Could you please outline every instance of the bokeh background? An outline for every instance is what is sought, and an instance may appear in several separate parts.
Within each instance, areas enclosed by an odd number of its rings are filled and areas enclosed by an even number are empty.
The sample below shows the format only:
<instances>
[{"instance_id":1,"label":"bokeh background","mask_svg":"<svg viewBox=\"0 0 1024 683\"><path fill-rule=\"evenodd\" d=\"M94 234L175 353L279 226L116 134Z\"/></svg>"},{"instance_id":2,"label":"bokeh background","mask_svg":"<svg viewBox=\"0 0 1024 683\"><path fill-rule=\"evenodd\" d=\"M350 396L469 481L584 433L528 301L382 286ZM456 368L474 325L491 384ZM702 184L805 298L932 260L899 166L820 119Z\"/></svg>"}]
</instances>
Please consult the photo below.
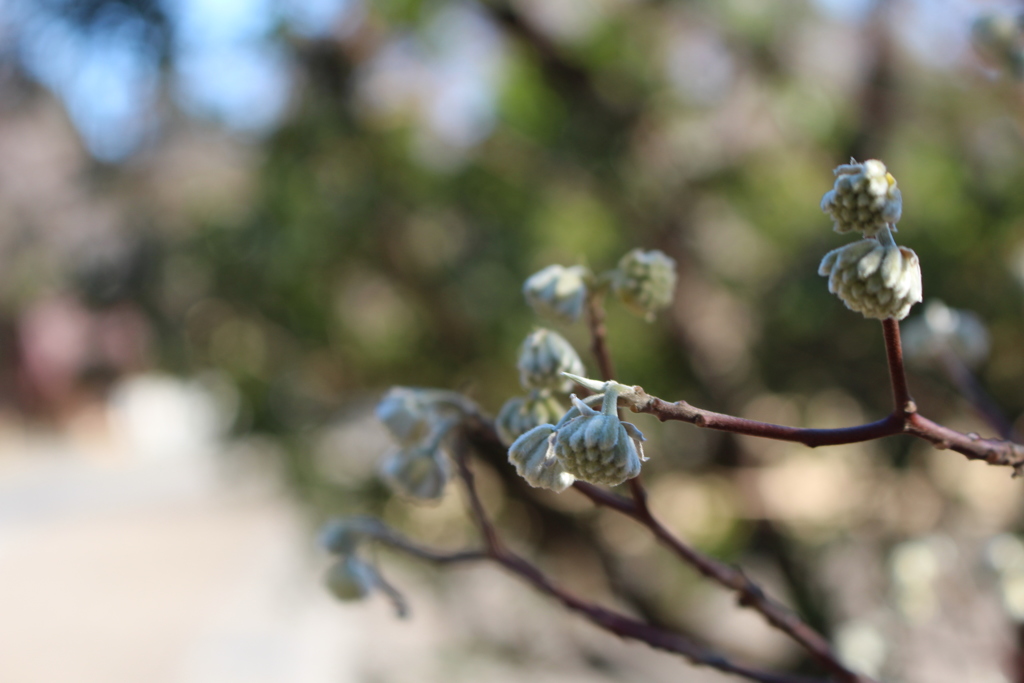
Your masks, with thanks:
<instances>
[{"instance_id":1,"label":"bokeh background","mask_svg":"<svg viewBox=\"0 0 1024 683\"><path fill-rule=\"evenodd\" d=\"M925 296L975 313L987 331L967 357L918 353L910 384L923 413L964 431L994 432L963 396L966 367L1012 425L1024 411L1024 101L1014 78L970 49L971 24L982 12L1019 10L1015 3L948 0L0 0L0 680L15 683L67 680L209 682L727 680L597 632L492 568L436 571L382 551L381 568L411 597L413 618L399 623L382 599L352 606L330 603L317 582L326 560L313 544L315 526L333 514L374 513L421 541L449 548L474 542L457 490L429 508L394 499L376 478L376 464L390 446L371 416L374 402L390 384L457 388L492 412L517 391L516 346L538 321L520 297L523 279L550 262L608 268L629 248L662 249L680 265L677 302L652 325L611 304L610 339L621 381L711 409L794 425L841 426L882 417L890 401L880 329L843 308L815 272L822 254L845 243L817 207L835 166L851 157L883 159L904 191L898 239L922 258ZM696 546L743 566L834 640L848 661L889 681L1024 681L1016 624L1024 617L1021 486L1002 471L902 439L815 451L638 419L653 459L644 469L656 511ZM799 652L666 555L640 530L573 497L528 491L501 461L478 464L489 504L513 543L577 591L688 633L750 662L813 673ZM584 329L555 325L583 351Z\"/></svg>"}]
</instances>

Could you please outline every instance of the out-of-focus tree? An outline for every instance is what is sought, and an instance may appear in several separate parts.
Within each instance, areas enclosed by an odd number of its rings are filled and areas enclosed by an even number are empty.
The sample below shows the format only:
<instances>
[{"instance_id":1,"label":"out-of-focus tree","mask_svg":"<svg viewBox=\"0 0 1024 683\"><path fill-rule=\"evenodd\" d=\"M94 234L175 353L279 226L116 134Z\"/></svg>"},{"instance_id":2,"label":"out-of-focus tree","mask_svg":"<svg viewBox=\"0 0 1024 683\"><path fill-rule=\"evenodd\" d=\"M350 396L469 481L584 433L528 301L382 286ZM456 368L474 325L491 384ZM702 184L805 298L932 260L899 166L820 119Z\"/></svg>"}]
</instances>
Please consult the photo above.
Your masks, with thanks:
<instances>
[{"instance_id":1,"label":"out-of-focus tree","mask_svg":"<svg viewBox=\"0 0 1024 683\"><path fill-rule=\"evenodd\" d=\"M322 453L323 430L390 384L443 386L464 391L493 412L516 390L515 349L534 322L519 293L524 278L550 262L609 267L630 247L659 248L679 263L679 291L671 311L651 325L612 308L608 323L620 380L709 408L784 423L839 425L887 413L889 397L877 329L835 304L815 271L822 254L840 244L818 206L830 169L849 158L881 158L896 175L909 207L899 229L923 263L925 296L974 312L991 333L988 359L974 361L979 383L1012 421L1024 411L1023 232L1024 145L1019 85L969 49L973 15L958 5L901 0L854 2L478 1L404 0L232 3L93 0L87 3L8 1L0 67L0 289L6 374L4 391L27 408L60 404L61 387L150 365L185 373L213 370L230 380L242 399L236 431L274 437L297 482L317 511L382 511L387 499L379 485L324 473L351 453ZM724 435L654 431L650 480L656 498L672 506L669 521L724 558L754 557L781 577L794 602L817 627L862 644L874 635L909 644L915 611L883 608L886 590L907 592L899 558L928 555L966 525L982 536L1017 525L1019 505L1011 494L986 495L980 479L896 439L830 456ZM697 601L688 575L670 572L640 588L605 556L612 585L648 619L686 626L682 605ZM552 506L523 535L552 556L572 554L558 544L572 531L602 557L621 535L619 528ZM924 364L911 375L915 398L928 413L971 429L977 419L945 376ZM863 567L890 577L851 589L838 559L858 553ZM54 360L39 341L63 329L77 353ZM493 464L511 500L533 499L501 462ZM657 575L660 556L648 547L629 560L630 569ZM565 335L581 349L587 340L566 326Z\"/></svg>"}]
</instances>

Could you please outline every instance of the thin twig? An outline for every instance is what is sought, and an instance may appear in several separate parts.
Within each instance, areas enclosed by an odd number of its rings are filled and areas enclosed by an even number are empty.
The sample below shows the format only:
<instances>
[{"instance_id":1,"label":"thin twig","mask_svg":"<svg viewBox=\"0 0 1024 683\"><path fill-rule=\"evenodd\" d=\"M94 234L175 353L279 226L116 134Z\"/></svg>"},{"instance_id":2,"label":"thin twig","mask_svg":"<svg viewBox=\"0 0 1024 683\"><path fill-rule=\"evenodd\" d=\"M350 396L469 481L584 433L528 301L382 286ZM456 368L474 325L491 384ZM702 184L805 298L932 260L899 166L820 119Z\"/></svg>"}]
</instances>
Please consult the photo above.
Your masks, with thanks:
<instances>
[{"instance_id":1,"label":"thin twig","mask_svg":"<svg viewBox=\"0 0 1024 683\"><path fill-rule=\"evenodd\" d=\"M612 508L634 519L653 533L657 539L704 576L737 593L739 604L757 611L773 626L787 635L802 646L840 681L856 683L870 680L855 673L844 666L826 639L804 622L791 610L771 598L739 569L702 554L681 541L656 518L648 507L646 490L637 478L629 481L633 499L627 499L584 482L575 482L574 487L597 505Z\"/></svg>"},{"instance_id":2,"label":"thin twig","mask_svg":"<svg viewBox=\"0 0 1024 683\"><path fill-rule=\"evenodd\" d=\"M615 370L607 340L607 333L605 323L605 313L602 300L603 291L588 291L587 302L587 319L591 340L591 350L598 364L600 374L603 380L611 380L615 378Z\"/></svg>"},{"instance_id":3,"label":"thin twig","mask_svg":"<svg viewBox=\"0 0 1024 683\"><path fill-rule=\"evenodd\" d=\"M893 393L894 405L894 414L903 417L917 412L917 407L910 395L904 365L899 326L898 321L892 318L888 318L882 321L890 379Z\"/></svg>"},{"instance_id":4,"label":"thin twig","mask_svg":"<svg viewBox=\"0 0 1024 683\"><path fill-rule=\"evenodd\" d=\"M580 614L596 625L621 637L644 642L654 648L681 655L694 664L705 666L763 683L810 683L810 679L768 672L739 665L720 654L709 650L678 634L637 620L582 599L562 589L531 563L507 549L501 541L497 531L487 515L475 485L475 480L469 464L466 439L460 436L456 442L454 452L458 473L467 495L471 514L485 540L486 548L484 552L470 552L454 554L424 553L422 548L412 546L412 552L421 557L431 554L444 562L490 559L525 579L540 591L554 597L567 608ZM405 549L396 533L386 539L394 548Z\"/></svg>"},{"instance_id":5,"label":"thin twig","mask_svg":"<svg viewBox=\"0 0 1024 683\"><path fill-rule=\"evenodd\" d=\"M922 439L941 449L948 449L961 453L970 459L984 461L993 465L1014 467L1016 471L1024 468L1024 445L1010 441L995 439L985 439L975 434L965 434L938 424L915 412L904 415L895 412L882 420L852 427L829 429L810 429L760 422L699 409L683 401L671 403L649 395L640 387L634 387L635 394L629 398L629 406L634 412L651 414L663 421L669 420L682 421L701 427L777 440L800 443L812 447L863 442L900 434L908 434Z\"/></svg>"}]
</instances>

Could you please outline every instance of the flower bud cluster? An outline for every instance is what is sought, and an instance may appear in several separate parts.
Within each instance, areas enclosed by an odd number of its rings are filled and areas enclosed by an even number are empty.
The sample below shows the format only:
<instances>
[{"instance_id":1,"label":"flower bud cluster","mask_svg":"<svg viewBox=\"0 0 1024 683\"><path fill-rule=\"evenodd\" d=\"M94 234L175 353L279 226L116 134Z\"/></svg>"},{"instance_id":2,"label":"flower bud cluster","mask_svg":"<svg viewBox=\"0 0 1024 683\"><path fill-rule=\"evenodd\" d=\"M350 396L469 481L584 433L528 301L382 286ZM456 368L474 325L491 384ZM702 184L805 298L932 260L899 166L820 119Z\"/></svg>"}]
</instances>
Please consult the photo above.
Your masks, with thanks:
<instances>
[{"instance_id":1,"label":"flower bud cluster","mask_svg":"<svg viewBox=\"0 0 1024 683\"><path fill-rule=\"evenodd\" d=\"M922 283L919 259L913 251L894 242L892 234L902 212L902 199L895 180L881 161L871 160L859 164L852 160L852 164L838 166L834 171L837 177L833 189L827 192L822 199L822 209L832 215L836 232L861 231L866 238L829 252L820 263L818 274L829 278L829 291L839 297L849 309L860 313L868 318L901 320L907 316L912 306L922 300Z\"/></svg>"},{"instance_id":2,"label":"flower bud cluster","mask_svg":"<svg viewBox=\"0 0 1024 683\"><path fill-rule=\"evenodd\" d=\"M528 396L517 396L509 399L501 409L496 419L496 428L503 443L508 446L522 434L541 424L556 422L565 412L564 407L552 394L568 392L573 382L565 377L564 373L583 373L583 364L578 354L567 340L552 330L541 328L529 333L520 348L517 363L521 385L528 391Z\"/></svg>"},{"instance_id":3,"label":"flower bud cluster","mask_svg":"<svg viewBox=\"0 0 1024 683\"><path fill-rule=\"evenodd\" d=\"M357 546L368 530L367 519L352 519L350 520L336 520L328 524L321 533L321 543L327 551L338 556L328 569L325 576L325 584L334 597L342 601L354 601L364 598L382 583L381 577L374 566L356 555Z\"/></svg>"},{"instance_id":4,"label":"flower bud cluster","mask_svg":"<svg viewBox=\"0 0 1024 683\"><path fill-rule=\"evenodd\" d=\"M659 250L645 251L636 249L629 252L621 258L617 267L612 274L612 287L614 292L628 308L649 321L653 320L655 313L667 307L673 299L676 283L676 262Z\"/></svg>"},{"instance_id":5,"label":"flower bud cluster","mask_svg":"<svg viewBox=\"0 0 1024 683\"><path fill-rule=\"evenodd\" d=\"M572 395L573 408L556 424L542 424L522 434L509 448L509 460L531 485L561 491L577 479L599 484L617 485L639 474L642 461L646 459L642 447L644 436L634 425L621 421L617 414L617 398L625 387L615 382L605 382L602 393L592 397L585 402ZM601 400L601 411L596 410L587 403Z\"/></svg>"},{"instance_id":6,"label":"flower bud cluster","mask_svg":"<svg viewBox=\"0 0 1024 683\"><path fill-rule=\"evenodd\" d=\"M582 266L565 267L560 265L551 265L529 277L524 284L523 291L526 300L538 315L546 316L569 322L575 322L580 318L587 295L587 281L591 276L589 270Z\"/></svg>"},{"instance_id":7,"label":"flower bud cluster","mask_svg":"<svg viewBox=\"0 0 1024 683\"><path fill-rule=\"evenodd\" d=\"M565 408L548 392L535 390L525 397L513 397L506 402L499 412L495 420L495 426L502 443L508 446L524 433L537 426L543 424L557 422L565 412Z\"/></svg>"},{"instance_id":8,"label":"flower bud cluster","mask_svg":"<svg viewBox=\"0 0 1024 683\"><path fill-rule=\"evenodd\" d=\"M381 466L382 479L396 492L410 498L427 501L441 499L452 473L450 463L442 448L443 441L463 415L472 410L467 399L456 393L447 391L404 387L393 387L378 404L375 413L400 446L384 460Z\"/></svg>"},{"instance_id":9,"label":"flower bud cluster","mask_svg":"<svg viewBox=\"0 0 1024 683\"><path fill-rule=\"evenodd\" d=\"M907 316L912 306L922 300L921 270L917 255L910 249L892 244L885 245L874 239L865 239L829 252L822 261L818 273L829 278L829 291L837 295L848 308L870 318L880 319L893 318L900 320Z\"/></svg>"},{"instance_id":10,"label":"flower bud cluster","mask_svg":"<svg viewBox=\"0 0 1024 683\"><path fill-rule=\"evenodd\" d=\"M562 373L581 374L584 370L582 361L572 345L562 336L551 330L540 328L529 334L520 348L517 364L521 384L525 389L548 390L564 393L571 389L572 383Z\"/></svg>"},{"instance_id":11,"label":"flower bud cluster","mask_svg":"<svg viewBox=\"0 0 1024 683\"><path fill-rule=\"evenodd\" d=\"M839 233L858 231L866 237L872 237L884 228L899 221L902 210L902 197L895 180L880 160L869 160L861 164L852 159L850 164L841 165L834 170L836 177L833 189L825 194L821 202L822 211L831 215L834 222L834 230Z\"/></svg>"}]
</instances>

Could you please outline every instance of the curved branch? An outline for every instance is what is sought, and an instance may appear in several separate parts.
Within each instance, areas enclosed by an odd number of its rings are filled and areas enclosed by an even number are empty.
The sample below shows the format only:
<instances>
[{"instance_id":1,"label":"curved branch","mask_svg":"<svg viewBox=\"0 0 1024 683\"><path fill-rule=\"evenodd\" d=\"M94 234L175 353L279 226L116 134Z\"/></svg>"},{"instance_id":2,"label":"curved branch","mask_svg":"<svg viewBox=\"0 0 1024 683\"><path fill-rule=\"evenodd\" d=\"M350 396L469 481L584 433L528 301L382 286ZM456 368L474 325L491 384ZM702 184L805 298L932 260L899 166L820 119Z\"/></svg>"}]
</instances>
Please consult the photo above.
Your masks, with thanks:
<instances>
[{"instance_id":1,"label":"curved branch","mask_svg":"<svg viewBox=\"0 0 1024 683\"><path fill-rule=\"evenodd\" d=\"M740 569L718 561L695 550L676 537L651 512L646 501L646 491L636 478L629 482L633 496L632 500L611 493L585 482L576 482L573 487L597 505L611 508L632 518L645 527L665 546L707 578L737 593L739 605L751 608L761 614L770 625L783 632L803 647L838 680L850 683L862 683L870 680L855 673L843 665L826 639L804 622L791 610L770 597Z\"/></svg>"}]
</instances>

